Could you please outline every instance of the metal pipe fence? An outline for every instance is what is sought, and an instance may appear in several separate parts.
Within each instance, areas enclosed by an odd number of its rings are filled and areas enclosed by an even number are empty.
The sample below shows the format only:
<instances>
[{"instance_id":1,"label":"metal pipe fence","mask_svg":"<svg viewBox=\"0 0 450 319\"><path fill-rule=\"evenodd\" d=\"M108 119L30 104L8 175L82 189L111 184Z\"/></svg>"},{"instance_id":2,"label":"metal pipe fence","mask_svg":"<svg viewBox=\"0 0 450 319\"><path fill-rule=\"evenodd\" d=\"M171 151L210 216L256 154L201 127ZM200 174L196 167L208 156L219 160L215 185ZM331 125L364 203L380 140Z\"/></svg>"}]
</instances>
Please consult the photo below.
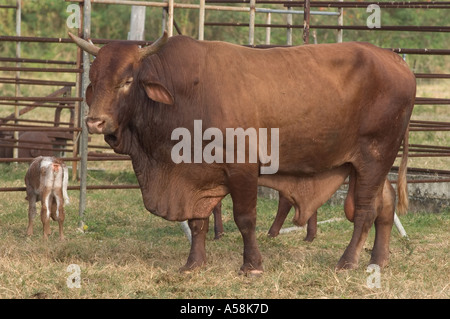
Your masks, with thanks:
<instances>
[{"instance_id":1,"label":"metal pipe fence","mask_svg":"<svg viewBox=\"0 0 450 319\"><path fill-rule=\"evenodd\" d=\"M13 58L0 58L0 62L9 63L33 63L62 65L62 68L48 67L1 66L0 71L11 72L50 73L67 73L78 77L74 82L67 81L32 79L17 77L0 77L0 83L11 84L53 86L66 88L67 91L59 96L50 95L45 97L21 96L0 96L0 108L4 106L25 107L25 109L43 108L66 109L72 110L75 114L74 120L68 122L22 120L19 115L0 118L0 135L4 132L56 132L73 134L72 143L56 142L52 144L73 155L64 157L65 161L73 161L74 172L81 161L80 185L68 188L74 190L80 190L80 203L86 198L86 190L126 188L138 188L138 185L87 185L86 179L87 161L129 161L129 156L104 155L89 155L89 149L108 149L104 146L87 144L87 132L82 120L87 109L83 99L84 89L87 85L87 77L89 65L89 55L83 56L78 48L77 61L65 61L34 59L17 57ZM368 2L332 1L282 1L260 0L203 0L198 4L177 3L173 1L162 2L111 0L97 0L92 2L98 5L134 5L167 8L166 21L173 26L173 10L198 10L200 18L199 38L203 39L203 30L205 26L230 26L254 28L283 28L290 30L325 29L412 32L450 32L450 26L384 26L378 29L371 29L361 26L343 26L342 11L346 8L367 8ZM409 9L450 9L450 2L425 1L409 2L397 1L393 2L370 2L384 8ZM243 12L249 12L249 23L229 22L205 22L204 10ZM250 14L263 14L304 15L304 23L296 25L292 24L275 25L270 23L256 23ZM410 144L409 157L450 157L450 147L432 145ZM450 122L418 121L411 120L410 132L450 132ZM0 36L0 41L19 42L59 43L72 45L72 41L68 38L13 36ZM389 48L394 52L401 54L436 55L450 55L450 50L444 49L412 48ZM309 14L329 15L338 17L337 25L310 25L306 20ZM416 97L416 105L436 105L443 106L450 105L450 99L426 97ZM79 29L85 31L90 22L91 1L76 0L81 5L83 14L83 24ZM448 182L450 171L444 170L435 170L434 174L446 177L438 179L408 180L410 183L439 182ZM450 74L416 73L417 79L436 79L445 80L450 79ZM254 33L249 32L249 46L263 49L276 46L289 46L284 44L272 45L254 45ZM30 162L33 158L0 158L0 163L15 162ZM19 148L20 138L10 138L8 148ZM2 187L0 192L23 191L21 187ZM263 8L259 6L264 4L279 5L284 9ZM113 40L93 38L93 43L105 44ZM409 168L408 172L430 172L425 168ZM143 46L151 44L151 41L129 41ZM312 11L311 8L329 8L338 11ZM74 96L62 96L75 88ZM35 143L46 148L50 148L48 143ZM80 146L81 134L85 134L83 145ZM80 204L80 217L84 210L83 204ZM6 138L0 137L0 144L6 142ZM220 6L207 5L215 3L227 4ZM308 43L309 36L305 36L303 42ZM293 10L294 7L302 7L304 10ZM82 36L90 37L89 30Z\"/></svg>"}]
</instances>

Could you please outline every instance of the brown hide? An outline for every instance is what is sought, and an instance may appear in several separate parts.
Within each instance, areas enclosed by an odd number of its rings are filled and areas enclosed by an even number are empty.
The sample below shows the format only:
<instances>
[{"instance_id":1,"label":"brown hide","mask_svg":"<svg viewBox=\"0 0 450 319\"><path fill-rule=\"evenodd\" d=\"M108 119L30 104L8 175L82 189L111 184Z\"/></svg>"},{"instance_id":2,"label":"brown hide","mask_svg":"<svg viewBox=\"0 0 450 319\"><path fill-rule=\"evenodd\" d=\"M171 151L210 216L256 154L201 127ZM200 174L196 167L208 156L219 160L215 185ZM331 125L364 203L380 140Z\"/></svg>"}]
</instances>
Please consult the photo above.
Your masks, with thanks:
<instances>
[{"instance_id":1,"label":"brown hide","mask_svg":"<svg viewBox=\"0 0 450 319\"><path fill-rule=\"evenodd\" d=\"M257 247L255 232L257 185L262 184L275 188L287 196L297 209L296 221L301 224L307 221L311 211L308 207L315 207L328 198L343 181L350 171L353 181L351 194L346 201L346 212L350 211L355 225L352 238L336 268L355 268L371 225L375 223L377 234L371 261L380 265L387 264L390 231L392 227L393 209L382 210L383 185L405 135L413 107L415 95L415 77L406 64L398 55L370 44L353 42L258 50L221 42L197 41L181 35L169 39L155 54L143 57L138 46L121 42L113 42L99 49L90 71L91 84L86 93L90 109L86 121L90 133L104 134L106 142L118 153L129 154L140 186L145 206L150 212L169 220L188 220L193 235L191 249L186 265L181 270L188 271L206 262L205 241L207 226L206 219L220 200L230 192L233 203L233 216L244 240L243 273L258 274L262 272L262 257ZM272 155L278 150L278 170L273 175L261 175L262 160L251 164L247 150L245 163L225 162L226 129L268 129L270 142L272 129L279 129L278 149L267 147ZM187 128L192 141L197 136L193 126L196 120L201 120L200 139L207 128L217 128L224 137L222 146L223 162L208 163L201 159L195 163L175 163L171 156L172 149L181 140L171 139L175 129ZM301 188L310 183L319 185L318 189ZM298 195L303 191L316 197L311 199ZM197 147L204 148L211 141L200 141ZM197 148L194 140L190 150L193 155ZM406 164L407 154L401 161Z\"/></svg>"},{"instance_id":2,"label":"brown hide","mask_svg":"<svg viewBox=\"0 0 450 319\"><path fill-rule=\"evenodd\" d=\"M279 128L279 172L275 175L300 177L309 176L349 163L362 170L369 170L381 184L397 153L411 114L415 89L414 77L402 59L397 55L369 44L355 43L329 44L259 50L218 42L199 42L186 37L173 37L158 53L143 60L140 65L136 61L137 47L129 44L113 43L101 49L92 66L91 79L96 92L91 102L89 117L105 120L105 139L117 152L130 154L140 184L145 205L152 212L170 220L181 220L207 217L219 200L229 192L229 175L246 176L254 182L258 175L258 164L239 164L173 163L170 156L171 149L178 142L170 140L174 128L184 127L190 130L193 137L193 120L202 119L203 128L216 127L224 132L227 127ZM150 85L162 86L173 98L173 106L152 101L142 88ZM135 80L129 89L120 88L124 79L132 76ZM112 95L111 86L119 87L118 92ZM367 162L376 162L373 168L365 167Z\"/></svg>"}]
</instances>

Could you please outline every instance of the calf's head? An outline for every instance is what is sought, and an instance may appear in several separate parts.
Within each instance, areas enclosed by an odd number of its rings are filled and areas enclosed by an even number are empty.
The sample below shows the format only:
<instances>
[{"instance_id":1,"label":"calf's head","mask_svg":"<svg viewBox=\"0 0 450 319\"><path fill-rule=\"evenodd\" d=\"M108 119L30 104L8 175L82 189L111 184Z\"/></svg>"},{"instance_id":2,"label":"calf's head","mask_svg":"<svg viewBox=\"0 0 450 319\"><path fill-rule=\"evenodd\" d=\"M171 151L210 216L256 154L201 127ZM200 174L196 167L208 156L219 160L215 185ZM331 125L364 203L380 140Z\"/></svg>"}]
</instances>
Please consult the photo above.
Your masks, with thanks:
<instances>
[{"instance_id":1,"label":"calf's head","mask_svg":"<svg viewBox=\"0 0 450 319\"><path fill-rule=\"evenodd\" d=\"M89 112L86 118L86 123L90 134L94 134L115 135L120 125L120 120L123 115L119 113L126 109L128 104L133 101L130 95L134 94L135 90L143 89L149 98L155 101L167 104L173 104L173 96L162 84L155 81L146 81L137 78L138 71L142 60L154 54L164 46L168 39L166 31L163 36L149 46L141 48L134 44L130 44L123 41L112 42L100 48L68 32L72 39L80 48L96 57L90 69L89 77L91 82L86 90L86 102L89 106Z\"/></svg>"}]
</instances>

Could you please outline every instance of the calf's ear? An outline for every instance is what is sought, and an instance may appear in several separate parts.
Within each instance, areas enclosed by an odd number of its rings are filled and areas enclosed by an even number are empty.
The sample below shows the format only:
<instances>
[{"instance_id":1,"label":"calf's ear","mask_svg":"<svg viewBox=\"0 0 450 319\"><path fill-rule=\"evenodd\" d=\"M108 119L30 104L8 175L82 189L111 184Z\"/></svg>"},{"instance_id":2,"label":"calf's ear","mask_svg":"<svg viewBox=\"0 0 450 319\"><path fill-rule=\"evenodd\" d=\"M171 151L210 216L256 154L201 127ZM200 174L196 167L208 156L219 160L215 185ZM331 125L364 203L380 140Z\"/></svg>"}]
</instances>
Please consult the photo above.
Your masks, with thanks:
<instances>
[{"instance_id":1,"label":"calf's ear","mask_svg":"<svg viewBox=\"0 0 450 319\"><path fill-rule=\"evenodd\" d=\"M159 83L153 83L155 82L151 83L145 83L144 86L147 96L151 99L155 101L164 103L165 104L172 105L174 104L174 100L173 96L166 87Z\"/></svg>"}]
</instances>

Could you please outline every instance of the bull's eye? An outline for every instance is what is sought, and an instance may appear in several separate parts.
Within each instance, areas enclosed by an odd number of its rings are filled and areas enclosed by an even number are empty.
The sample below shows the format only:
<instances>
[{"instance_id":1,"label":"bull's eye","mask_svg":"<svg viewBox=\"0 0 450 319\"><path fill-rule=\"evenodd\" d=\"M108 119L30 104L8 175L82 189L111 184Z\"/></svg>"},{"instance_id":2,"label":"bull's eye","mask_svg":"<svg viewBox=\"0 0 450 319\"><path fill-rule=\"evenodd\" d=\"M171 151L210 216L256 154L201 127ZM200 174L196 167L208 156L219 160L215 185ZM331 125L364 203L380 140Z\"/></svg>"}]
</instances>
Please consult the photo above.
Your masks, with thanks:
<instances>
[{"instance_id":1,"label":"bull's eye","mask_svg":"<svg viewBox=\"0 0 450 319\"><path fill-rule=\"evenodd\" d=\"M118 86L120 88L129 88L129 87L132 83L133 82L133 78L131 77L129 77Z\"/></svg>"}]
</instances>

